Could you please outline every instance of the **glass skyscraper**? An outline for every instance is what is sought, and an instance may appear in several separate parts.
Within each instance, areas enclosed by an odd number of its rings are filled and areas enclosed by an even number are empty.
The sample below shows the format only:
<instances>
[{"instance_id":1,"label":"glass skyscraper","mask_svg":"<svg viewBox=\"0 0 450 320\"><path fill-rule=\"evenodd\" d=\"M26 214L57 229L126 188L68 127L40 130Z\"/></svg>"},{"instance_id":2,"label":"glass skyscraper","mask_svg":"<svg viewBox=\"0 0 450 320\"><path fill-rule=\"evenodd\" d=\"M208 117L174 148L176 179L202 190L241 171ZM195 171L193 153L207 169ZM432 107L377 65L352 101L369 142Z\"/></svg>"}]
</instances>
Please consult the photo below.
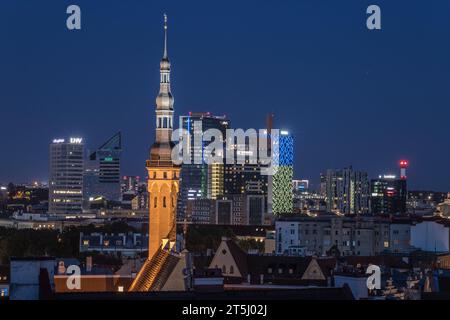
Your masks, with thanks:
<instances>
[{"instance_id":1,"label":"glass skyscraper","mask_svg":"<svg viewBox=\"0 0 450 320\"><path fill-rule=\"evenodd\" d=\"M191 135L187 142L188 149L190 150L191 164L182 164L180 176L180 190L178 199L177 218L180 221L184 221L186 217L187 202L190 200L201 199L215 199L223 193L223 183L224 167L223 163L213 164L209 165L204 162L204 149L205 145L203 143L195 144L194 137L195 134L202 134L209 129L218 129L224 138L226 135L226 131L229 127L229 120L224 116L215 116L208 112L191 112L185 116L180 116L180 127L188 132ZM200 163L196 163L195 159L200 159Z\"/></svg>"},{"instance_id":2,"label":"glass skyscraper","mask_svg":"<svg viewBox=\"0 0 450 320\"><path fill-rule=\"evenodd\" d=\"M54 139L50 146L49 198L49 213L54 214L77 214L82 212L83 189L84 146L82 138L70 138L68 139Z\"/></svg>"},{"instance_id":3,"label":"glass skyscraper","mask_svg":"<svg viewBox=\"0 0 450 320\"><path fill-rule=\"evenodd\" d=\"M96 150L90 153L86 162L86 166L84 174L84 198L86 203L96 198L103 198L110 201L121 201L121 187L120 164L122 149L121 133L119 132L109 139Z\"/></svg>"}]
</instances>

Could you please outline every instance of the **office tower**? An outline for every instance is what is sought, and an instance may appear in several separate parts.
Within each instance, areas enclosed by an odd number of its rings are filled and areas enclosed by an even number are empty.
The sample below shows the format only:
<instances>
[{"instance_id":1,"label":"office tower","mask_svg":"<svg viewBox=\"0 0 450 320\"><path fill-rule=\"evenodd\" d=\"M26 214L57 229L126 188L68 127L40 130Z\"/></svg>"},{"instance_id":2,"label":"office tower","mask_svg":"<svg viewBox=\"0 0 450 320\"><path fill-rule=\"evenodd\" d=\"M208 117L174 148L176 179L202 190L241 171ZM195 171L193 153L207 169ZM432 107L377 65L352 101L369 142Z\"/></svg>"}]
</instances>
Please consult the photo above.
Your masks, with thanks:
<instances>
[{"instance_id":1,"label":"office tower","mask_svg":"<svg viewBox=\"0 0 450 320\"><path fill-rule=\"evenodd\" d=\"M227 195L247 194L258 195L267 195L267 175L260 174L263 167L261 164L253 164L247 163L245 164L225 164L224 183L224 194Z\"/></svg>"},{"instance_id":2,"label":"office tower","mask_svg":"<svg viewBox=\"0 0 450 320\"><path fill-rule=\"evenodd\" d=\"M339 214L366 214L369 210L369 186L368 177L366 172L356 171L351 167L340 170L335 170L329 169L324 177L325 181L327 211Z\"/></svg>"},{"instance_id":3,"label":"office tower","mask_svg":"<svg viewBox=\"0 0 450 320\"><path fill-rule=\"evenodd\" d=\"M194 140L194 135L199 135L203 136L203 133L210 129L218 129L224 138L226 135L226 131L229 127L229 120L224 116L215 116L208 112L191 112L186 116L180 116L180 127L188 132L190 136L187 145L190 152L190 156L191 164L183 163L181 167L180 180L180 192L178 200L177 217L178 221L184 221L186 217L187 202L196 199L215 199L224 192L224 166L223 162L219 163L209 164L204 163L204 143L196 144ZM201 159L201 163L196 163L195 159Z\"/></svg>"},{"instance_id":4,"label":"office tower","mask_svg":"<svg viewBox=\"0 0 450 320\"><path fill-rule=\"evenodd\" d=\"M247 214L246 220L248 225L263 225L265 221L265 207L266 197L263 195L247 195L245 199L246 210L245 211Z\"/></svg>"},{"instance_id":5,"label":"office tower","mask_svg":"<svg viewBox=\"0 0 450 320\"><path fill-rule=\"evenodd\" d=\"M74 214L81 213L82 209L83 193L83 180L84 158L84 147L82 138L69 138L68 140L64 139L55 139L50 145L50 162L49 185L49 212L53 214Z\"/></svg>"},{"instance_id":6,"label":"office tower","mask_svg":"<svg viewBox=\"0 0 450 320\"><path fill-rule=\"evenodd\" d=\"M292 213L293 209L293 190L292 186L293 174L293 156L294 152L293 147L293 137L286 131L281 131L280 134L278 144L278 152L274 151L274 157L276 169L273 178L273 191L272 208L273 214L277 216Z\"/></svg>"},{"instance_id":7,"label":"office tower","mask_svg":"<svg viewBox=\"0 0 450 320\"><path fill-rule=\"evenodd\" d=\"M89 154L85 164L84 189L84 198L85 202L96 198L100 198L111 201L120 201L121 199L120 160L122 151L121 134L120 132L113 136L104 143L96 150Z\"/></svg>"},{"instance_id":8,"label":"office tower","mask_svg":"<svg viewBox=\"0 0 450 320\"><path fill-rule=\"evenodd\" d=\"M221 197L215 201L215 205L213 208L214 212L212 216L213 216L213 223L223 225L244 225L248 224L245 212L246 206L245 202L246 196L243 194L238 194L234 195L226 195Z\"/></svg>"},{"instance_id":9,"label":"office tower","mask_svg":"<svg viewBox=\"0 0 450 320\"><path fill-rule=\"evenodd\" d=\"M378 179L371 179L371 212L376 215L385 215L406 214L406 202L407 196L406 183L406 179L398 178L394 175L380 175Z\"/></svg>"}]
</instances>

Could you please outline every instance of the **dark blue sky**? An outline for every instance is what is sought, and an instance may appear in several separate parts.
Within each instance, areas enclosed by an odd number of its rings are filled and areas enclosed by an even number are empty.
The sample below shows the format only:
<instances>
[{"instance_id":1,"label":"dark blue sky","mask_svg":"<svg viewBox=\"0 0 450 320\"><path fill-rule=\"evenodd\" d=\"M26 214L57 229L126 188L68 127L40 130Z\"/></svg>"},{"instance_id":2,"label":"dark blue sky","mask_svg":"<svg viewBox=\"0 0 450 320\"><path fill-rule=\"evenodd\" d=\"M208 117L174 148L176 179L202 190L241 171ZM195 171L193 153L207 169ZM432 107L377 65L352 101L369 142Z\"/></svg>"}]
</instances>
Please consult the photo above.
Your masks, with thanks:
<instances>
[{"instance_id":1,"label":"dark blue sky","mask_svg":"<svg viewBox=\"0 0 450 320\"><path fill-rule=\"evenodd\" d=\"M256 1L181 1L57 0L35 1L1 0L0 6L0 113L2 140L0 159L0 182L46 180L48 172L48 144L56 136L83 135L88 147L96 147L120 129L123 133L123 174L143 174L149 147L153 141L154 101L159 85L159 63L162 53L162 13L169 14L169 53L172 64L172 90L175 97L176 116L191 111L208 111L229 116L235 128L263 127L265 114L275 112L276 126L289 129L296 138L296 177L317 180L322 170L350 165L368 172L372 176L387 172L397 172L397 161L403 157L410 160L409 178L411 188L450 191L449 149L450 1L397 1L328 0ZM379 4L382 11L382 31L370 31L365 28L366 9L369 4ZM66 7L77 3L82 9L82 30L74 32L66 29Z\"/></svg>"}]
</instances>

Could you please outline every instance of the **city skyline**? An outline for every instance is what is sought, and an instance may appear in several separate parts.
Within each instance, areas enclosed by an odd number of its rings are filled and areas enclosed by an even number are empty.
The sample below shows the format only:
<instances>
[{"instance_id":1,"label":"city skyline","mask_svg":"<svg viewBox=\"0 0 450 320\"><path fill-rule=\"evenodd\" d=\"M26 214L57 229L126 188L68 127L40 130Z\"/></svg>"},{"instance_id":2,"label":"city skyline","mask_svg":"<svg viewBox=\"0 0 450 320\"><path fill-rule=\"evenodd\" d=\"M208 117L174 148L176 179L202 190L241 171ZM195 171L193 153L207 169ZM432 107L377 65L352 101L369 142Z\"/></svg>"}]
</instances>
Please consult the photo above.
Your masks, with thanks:
<instances>
[{"instance_id":1,"label":"city skyline","mask_svg":"<svg viewBox=\"0 0 450 320\"><path fill-rule=\"evenodd\" d=\"M0 301L39 300L152 300L164 308L184 316L264 316L277 314L272 304L277 300L358 300L363 301L450 300L450 197L446 158L446 103L450 98L445 86L450 64L450 45L439 39L450 31L440 26L443 7L379 3L335 3L330 0L262 4L253 0L235 7L201 0L197 11L191 3L161 5L99 0L95 2L55 3L41 5L26 3L0 3L0 12L8 12L4 54L0 59L0 80L3 129L9 135L2 145L5 154L0 161ZM182 308L161 305L163 301L181 303ZM66 18L61 33L57 15ZM4 31L0 15L0 38Z\"/></svg>"},{"instance_id":2,"label":"city skyline","mask_svg":"<svg viewBox=\"0 0 450 320\"><path fill-rule=\"evenodd\" d=\"M0 62L6 71L0 78L5 91L0 100L5 118L20 120L6 122L3 130L14 133L15 139L6 139L4 146L10 156L2 158L0 180L5 183L48 179L48 145L55 137L72 135L83 136L85 144L92 147L119 130L123 132L123 175L143 175L149 142L153 140L152 129L147 124L153 115L154 99L161 38L159 33L161 11L168 11L177 30L170 34L172 63L176 71L173 81L177 96L177 112L174 120L190 111L209 111L216 115L226 114L236 128L263 128L266 113L275 112L275 127L287 128L295 138L295 178L310 178L317 189L319 175L330 168L341 168L351 165L375 178L384 173L398 173L397 162L403 158L410 160L409 185L412 189L450 190L449 175L445 169L445 116L449 111L441 104L449 98L444 86L445 75L450 67L444 58L449 50L448 45L438 41L449 32L439 28L439 21L429 26L410 24L406 27L402 24L412 17L417 19L426 14L438 17L442 8L429 7L424 8L410 4L401 16L391 17L399 12L401 5L380 2L385 17L383 30L377 34L365 29L364 4L340 5L330 4L290 4L299 12L283 12L284 16L276 15L283 7L264 6L257 16L251 13L249 3L244 4L241 12L224 9L237 19L227 24L216 6L207 5L195 15L191 12L183 13L185 5L147 8L143 3L130 8L136 21L120 18L113 26L111 15L103 15L96 5L80 1L85 16L84 27L79 34L69 34L57 16L58 6L14 4L17 21L13 22L14 15L1 21L16 31L7 34L6 59ZM30 16L27 8L37 9L43 28L50 35L37 44L33 39L34 31L26 27L38 21ZM305 17L308 11L324 18L320 23ZM112 12L122 8L114 0L110 4ZM16 123L23 123L29 130L17 130ZM427 83L426 77L437 78L440 82ZM346 12L345 19L337 19L339 11ZM395 42L400 33L407 30L401 41ZM134 58L120 59L124 52ZM132 31L136 36L129 40L126 35ZM25 110L31 117L19 118ZM20 90L26 90L28 95L19 95ZM432 50L433 46L439 46L439 52ZM339 48L332 47L342 40ZM94 52L87 55L86 47ZM21 82L26 73L29 78ZM261 111L255 114L256 105ZM421 49L425 44L430 50Z\"/></svg>"}]
</instances>

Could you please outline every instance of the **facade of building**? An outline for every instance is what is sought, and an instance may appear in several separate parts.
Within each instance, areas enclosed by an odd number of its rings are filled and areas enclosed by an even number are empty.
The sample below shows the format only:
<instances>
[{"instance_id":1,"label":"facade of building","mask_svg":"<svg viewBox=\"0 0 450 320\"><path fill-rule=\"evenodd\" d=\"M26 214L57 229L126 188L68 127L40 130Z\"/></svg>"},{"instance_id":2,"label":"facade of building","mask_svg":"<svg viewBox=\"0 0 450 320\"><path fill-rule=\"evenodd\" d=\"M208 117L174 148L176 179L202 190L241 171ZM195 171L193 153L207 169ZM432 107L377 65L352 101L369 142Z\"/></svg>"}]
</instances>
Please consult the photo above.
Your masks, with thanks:
<instances>
[{"instance_id":1,"label":"facade of building","mask_svg":"<svg viewBox=\"0 0 450 320\"><path fill-rule=\"evenodd\" d=\"M84 147L82 138L71 138L67 139L55 139L50 145L50 163L49 186L49 212L53 214L74 214L81 213L83 201L83 181L84 159Z\"/></svg>"},{"instance_id":2,"label":"facade of building","mask_svg":"<svg viewBox=\"0 0 450 320\"><path fill-rule=\"evenodd\" d=\"M38 300L43 298L42 296L40 280L42 278L48 279L50 287L49 289L54 289L55 259L50 257L38 257L36 258L11 258L10 265L10 275L9 296L10 300Z\"/></svg>"},{"instance_id":3,"label":"facade of building","mask_svg":"<svg viewBox=\"0 0 450 320\"><path fill-rule=\"evenodd\" d=\"M343 256L355 255L360 256L372 256L384 252L402 253L409 252L410 248L410 232L411 227L409 221L401 222L391 222L387 220L377 219L369 217L357 220L353 218L334 216L336 215L328 215L320 217L301 217L281 219L276 222L276 253L290 255L325 255L335 249Z\"/></svg>"},{"instance_id":4,"label":"facade of building","mask_svg":"<svg viewBox=\"0 0 450 320\"><path fill-rule=\"evenodd\" d=\"M326 197L327 207L327 211L339 214L351 214L356 215L367 214L369 211L369 187L368 176L366 172L356 171L351 167L340 170L327 170L326 175L322 175L321 180L321 187L326 189L322 190L322 192Z\"/></svg>"},{"instance_id":5,"label":"facade of building","mask_svg":"<svg viewBox=\"0 0 450 320\"><path fill-rule=\"evenodd\" d=\"M90 153L85 163L84 184L84 198L86 203L96 198L102 198L111 201L121 201L121 184L120 165L122 149L121 135L120 131L109 139L96 150Z\"/></svg>"},{"instance_id":6,"label":"facade of building","mask_svg":"<svg viewBox=\"0 0 450 320\"><path fill-rule=\"evenodd\" d=\"M328 286L330 283L330 275L336 264L335 258L292 257L271 255L259 255L247 254L233 241L227 238L223 238L208 268L221 269L226 284L234 285L245 284L256 289L260 286L264 286L268 285L275 289L279 286Z\"/></svg>"},{"instance_id":7,"label":"facade of building","mask_svg":"<svg viewBox=\"0 0 450 320\"><path fill-rule=\"evenodd\" d=\"M388 175L383 175L376 179L371 180L371 196L370 201L371 213L375 215L385 215L406 214L406 202L407 196L406 183L406 179L397 179L396 176Z\"/></svg>"},{"instance_id":8,"label":"facade of building","mask_svg":"<svg viewBox=\"0 0 450 320\"><path fill-rule=\"evenodd\" d=\"M195 135L203 137L203 135L207 130L214 129L220 131L222 137L226 137L226 131L229 127L229 120L224 116L215 116L208 112L191 112L186 116L180 116L180 128L185 130L189 135L186 145L190 153L190 163L183 163L181 167L180 180L180 194L178 199L177 216L178 221L184 221L186 217L187 202L192 200L199 199L215 199L224 193L224 164L220 163L206 164L204 157L205 143L195 141Z\"/></svg>"},{"instance_id":9,"label":"facade of building","mask_svg":"<svg viewBox=\"0 0 450 320\"><path fill-rule=\"evenodd\" d=\"M294 174L293 169L294 145L293 137L286 131L281 131L279 136L278 147L278 152L276 152L277 148L274 149L274 162L276 170L272 178L271 188L273 188L271 193L273 197L272 202L272 213L276 216L293 213L293 190L292 186L293 174Z\"/></svg>"},{"instance_id":10,"label":"facade of building","mask_svg":"<svg viewBox=\"0 0 450 320\"><path fill-rule=\"evenodd\" d=\"M432 219L419 222L415 224L411 227L411 245L415 248L422 250L422 251L440 253L445 252L449 252L450 248L450 227L446 220L436 219Z\"/></svg>"},{"instance_id":11,"label":"facade of building","mask_svg":"<svg viewBox=\"0 0 450 320\"><path fill-rule=\"evenodd\" d=\"M131 257L139 255L148 250L148 234L144 235L137 233L132 233L108 234L96 233L88 234L80 233L79 252L98 252L106 254L110 254Z\"/></svg>"},{"instance_id":12,"label":"facade of building","mask_svg":"<svg viewBox=\"0 0 450 320\"><path fill-rule=\"evenodd\" d=\"M214 212L215 204L216 200L210 199L204 199L201 198L197 199L187 201L186 216L186 221L197 224L214 224L215 220L213 216Z\"/></svg>"}]
</instances>

